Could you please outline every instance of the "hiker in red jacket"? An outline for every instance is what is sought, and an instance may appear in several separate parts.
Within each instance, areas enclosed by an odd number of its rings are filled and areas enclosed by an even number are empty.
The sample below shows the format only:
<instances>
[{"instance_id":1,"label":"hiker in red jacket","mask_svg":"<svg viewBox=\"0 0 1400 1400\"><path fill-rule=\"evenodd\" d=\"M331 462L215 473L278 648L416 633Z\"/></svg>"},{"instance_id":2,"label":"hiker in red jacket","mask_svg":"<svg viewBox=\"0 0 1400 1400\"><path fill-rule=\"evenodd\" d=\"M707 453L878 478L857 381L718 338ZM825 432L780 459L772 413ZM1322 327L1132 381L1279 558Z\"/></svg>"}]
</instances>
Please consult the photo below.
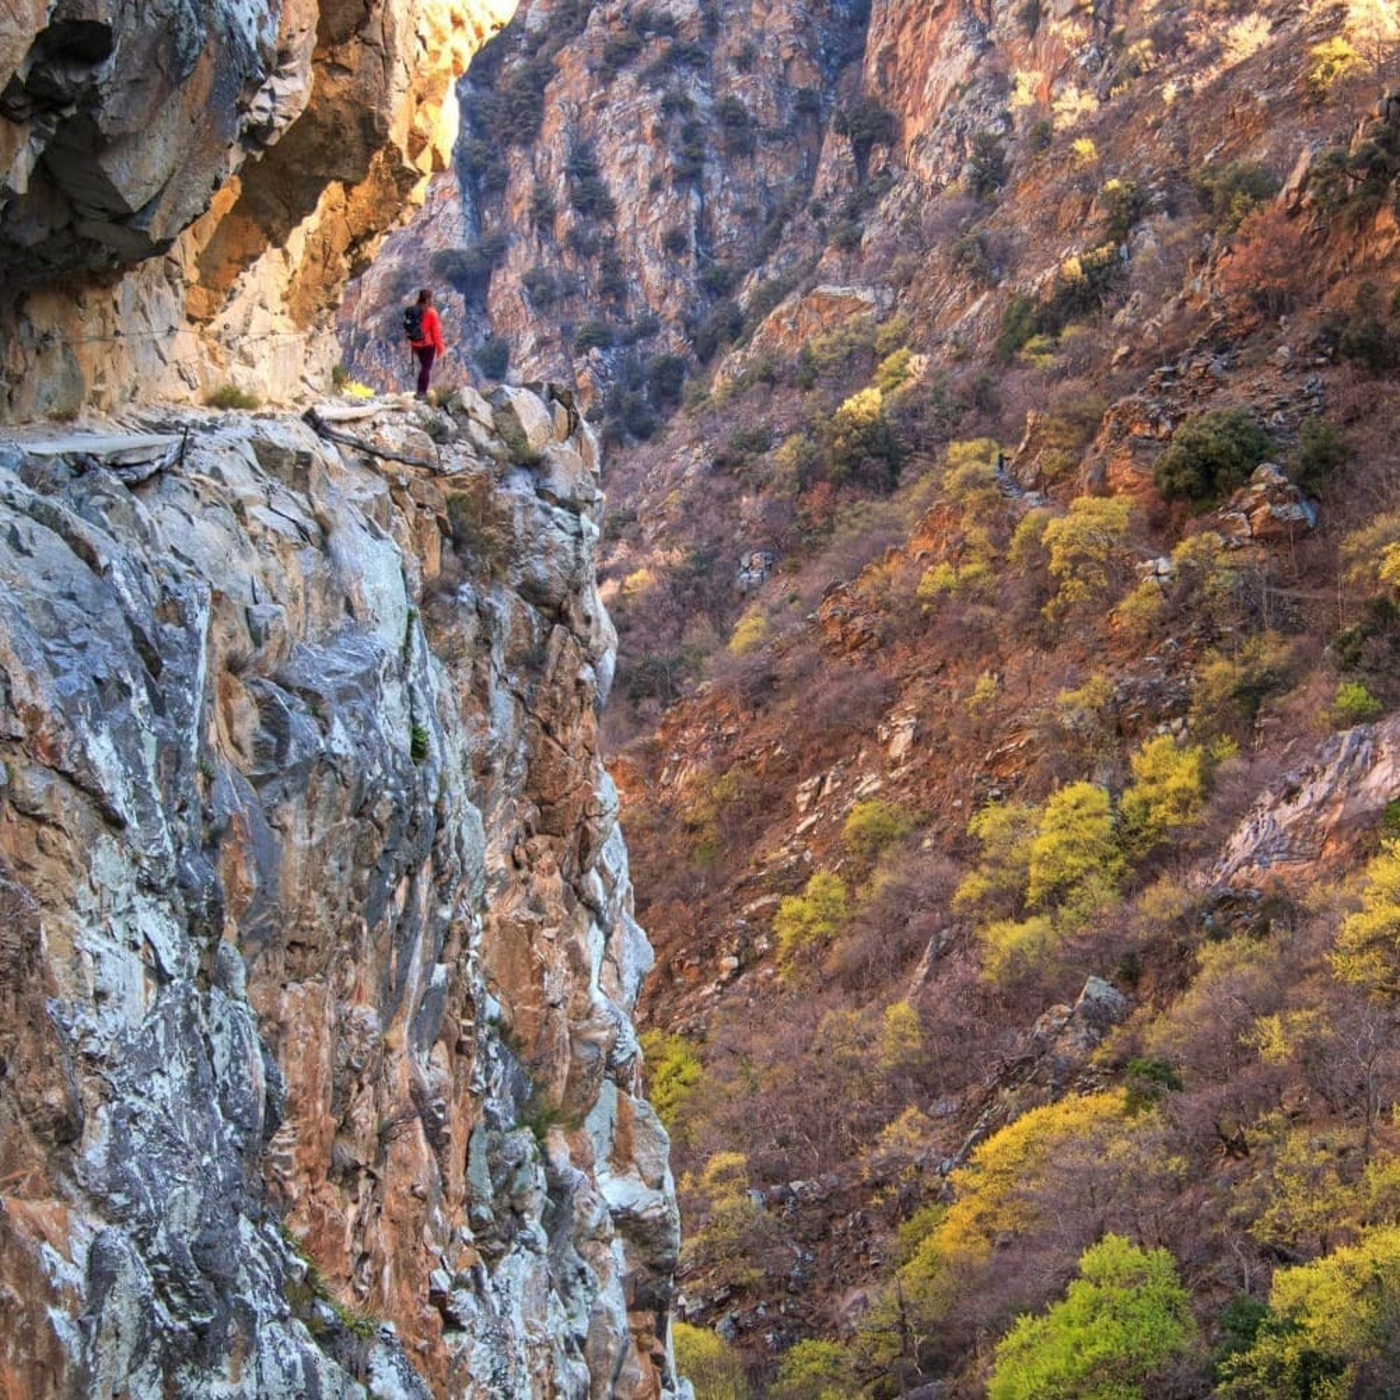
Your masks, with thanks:
<instances>
[{"instance_id":1,"label":"hiker in red jacket","mask_svg":"<svg viewBox=\"0 0 1400 1400\"><path fill-rule=\"evenodd\" d=\"M426 398L432 368L437 355L445 352L440 319L432 303L432 290L424 287L418 293L416 304L405 317L409 329L410 347L418 362L418 371L416 397L421 400ZM416 331L412 323L417 320Z\"/></svg>"}]
</instances>

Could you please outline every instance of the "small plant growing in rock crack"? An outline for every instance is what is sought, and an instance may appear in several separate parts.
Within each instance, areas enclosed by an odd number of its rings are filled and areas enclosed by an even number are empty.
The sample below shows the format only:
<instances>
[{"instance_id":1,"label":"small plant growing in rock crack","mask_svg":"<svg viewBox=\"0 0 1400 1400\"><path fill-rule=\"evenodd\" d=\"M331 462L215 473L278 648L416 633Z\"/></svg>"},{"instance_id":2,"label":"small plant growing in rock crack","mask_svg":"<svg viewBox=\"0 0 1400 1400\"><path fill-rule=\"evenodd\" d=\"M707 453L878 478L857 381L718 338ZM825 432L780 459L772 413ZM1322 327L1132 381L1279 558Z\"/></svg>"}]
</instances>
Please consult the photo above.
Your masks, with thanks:
<instances>
[{"instance_id":1,"label":"small plant growing in rock crack","mask_svg":"<svg viewBox=\"0 0 1400 1400\"><path fill-rule=\"evenodd\" d=\"M423 726L415 722L410 726L410 757L415 764L421 764L427 758L429 750L429 737L427 729Z\"/></svg>"},{"instance_id":2,"label":"small plant growing in rock crack","mask_svg":"<svg viewBox=\"0 0 1400 1400\"><path fill-rule=\"evenodd\" d=\"M228 410L251 410L261 406L259 397L232 384L226 384L218 387L205 396L205 404L210 407Z\"/></svg>"},{"instance_id":3,"label":"small plant growing in rock crack","mask_svg":"<svg viewBox=\"0 0 1400 1400\"><path fill-rule=\"evenodd\" d=\"M530 1094L520 1112L518 1126L529 1131L542 1150L549 1131L556 1126L570 1132L581 1126L579 1116L566 1112L559 1104L548 1102L539 1087L532 1087Z\"/></svg>"},{"instance_id":4,"label":"small plant growing in rock crack","mask_svg":"<svg viewBox=\"0 0 1400 1400\"><path fill-rule=\"evenodd\" d=\"M346 1304L335 1297L327 1280L316 1263L307 1256L301 1243L284 1222L280 1222L278 1228L285 1247L301 1267L301 1277L287 1277L284 1286L284 1293L294 1315L302 1320L314 1336L325 1331L325 1324L318 1319L313 1304L320 1302L330 1309L341 1326L359 1340L369 1340L377 1331L381 1321L374 1315Z\"/></svg>"}]
</instances>

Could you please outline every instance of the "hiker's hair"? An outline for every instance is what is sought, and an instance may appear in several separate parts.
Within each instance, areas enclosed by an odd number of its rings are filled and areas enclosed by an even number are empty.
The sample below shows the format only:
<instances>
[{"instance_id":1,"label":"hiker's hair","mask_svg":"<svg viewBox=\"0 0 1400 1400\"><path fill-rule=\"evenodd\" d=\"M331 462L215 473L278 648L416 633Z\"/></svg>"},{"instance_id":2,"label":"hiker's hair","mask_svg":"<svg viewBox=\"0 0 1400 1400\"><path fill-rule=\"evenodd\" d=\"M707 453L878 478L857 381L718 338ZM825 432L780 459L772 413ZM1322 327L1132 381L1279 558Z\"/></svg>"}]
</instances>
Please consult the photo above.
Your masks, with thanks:
<instances>
[{"instance_id":1,"label":"hiker's hair","mask_svg":"<svg viewBox=\"0 0 1400 1400\"><path fill-rule=\"evenodd\" d=\"M421 305L425 305L431 302L432 298L432 292L430 288L424 287L419 290L417 297L417 304Z\"/></svg>"}]
</instances>

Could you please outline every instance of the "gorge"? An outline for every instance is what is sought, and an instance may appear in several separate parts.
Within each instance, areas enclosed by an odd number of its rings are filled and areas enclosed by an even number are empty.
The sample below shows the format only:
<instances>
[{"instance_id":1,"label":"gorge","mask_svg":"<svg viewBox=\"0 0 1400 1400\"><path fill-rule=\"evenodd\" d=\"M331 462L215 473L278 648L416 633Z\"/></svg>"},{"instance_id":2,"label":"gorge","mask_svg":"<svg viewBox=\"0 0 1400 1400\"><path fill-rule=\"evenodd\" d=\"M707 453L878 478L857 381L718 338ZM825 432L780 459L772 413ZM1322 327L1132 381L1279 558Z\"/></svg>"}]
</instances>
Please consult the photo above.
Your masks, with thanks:
<instances>
[{"instance_id":1,"label":"gorge","mask_svg":"<svg viewBox=\"0 0 1400 1400\"><path fill-rule=\"evenodd\" d=\"M0 1033L0 1394L928 1397L1386 1395L1400 1288L1400 976L1400 476L1394 449L1400 345L1400 23L1387 0L816 1L524 0L518 10L389 0L124 4L29 0L0 19L0 482L4 488L0 844L6 1013ZM449 337L430 403L411 403L400 308L420 285L434 287Z\"/></svg>"}]
</instances>

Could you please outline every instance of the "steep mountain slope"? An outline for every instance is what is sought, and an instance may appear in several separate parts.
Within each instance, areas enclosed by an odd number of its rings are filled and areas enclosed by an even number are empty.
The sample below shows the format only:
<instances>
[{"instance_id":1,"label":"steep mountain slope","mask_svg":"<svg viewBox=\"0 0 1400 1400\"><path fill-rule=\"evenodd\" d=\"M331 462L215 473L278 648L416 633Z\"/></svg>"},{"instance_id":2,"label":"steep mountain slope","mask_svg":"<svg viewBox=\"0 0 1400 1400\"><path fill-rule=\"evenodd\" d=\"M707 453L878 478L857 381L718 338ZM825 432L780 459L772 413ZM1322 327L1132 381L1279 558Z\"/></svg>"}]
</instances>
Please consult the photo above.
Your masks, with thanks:
<instances>
[{"instance_id":1,"label":"steep mountain slope","mask_svg":"<svg viewBox=\"0 0 1400 1400\"><path fill-rule=\"evenodd\" d=\"M892 1L799 24L727 4L534 8L489 51L490 89L471 89L458 186L419 241L394 239L355 303L346 344L368 374L399 281L447 280L470 374L570 375L608 443L607 594L621 633L620 781L658 967L648 986L650 1076L685 1172L687 1314L726 1338L686 1337L719 1394L750 1381L779 1395L1078 1393L1053 1366L1066 1312L1172 1274L1155 1297L1167 1350L1128 1346L1099 1372L1154 1394L1307 1394L1308 1374L1336 1376L1340 1393L1377 1393L1396 1362L1384 1319L1395 1302L1395 923L1396 491L1396 177L1400 169L1394 13L1376 4L916 5Z\"/></svg>"}]
</instances>

